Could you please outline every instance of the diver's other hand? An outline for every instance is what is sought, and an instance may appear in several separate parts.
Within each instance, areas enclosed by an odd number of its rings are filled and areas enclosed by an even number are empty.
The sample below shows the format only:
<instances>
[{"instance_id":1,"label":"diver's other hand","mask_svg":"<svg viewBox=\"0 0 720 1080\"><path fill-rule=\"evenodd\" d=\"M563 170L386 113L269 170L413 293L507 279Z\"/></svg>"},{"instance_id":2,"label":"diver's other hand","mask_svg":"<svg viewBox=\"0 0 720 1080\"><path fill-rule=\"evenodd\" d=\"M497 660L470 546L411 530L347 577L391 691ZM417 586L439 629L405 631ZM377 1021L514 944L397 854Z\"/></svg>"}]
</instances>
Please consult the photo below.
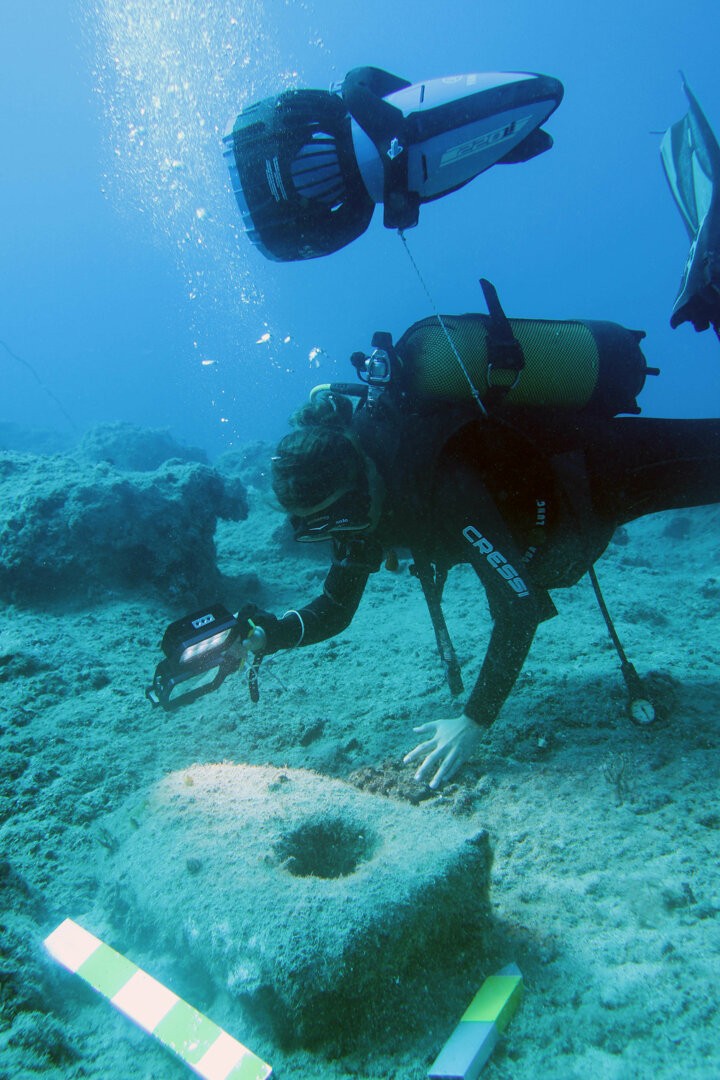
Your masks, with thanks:
<instances>
[{"instance_id":1,"label":"diver's other hand","mask_svg":"<svg viewBox=\"0 0 720 1080\"><path fill-rule=\"evenodd\" d=\"M425 781L429 774L436 770L429 782L430 788L435 789L451 778L472 755L482 738L482 728L464 714L459 716L447 718L423 724L413 729L417 734L424 734L429 737L417 746L404 757L403 762L408 763L424 758L415 775L415 780Z\"/></svg>"}]
</instances>

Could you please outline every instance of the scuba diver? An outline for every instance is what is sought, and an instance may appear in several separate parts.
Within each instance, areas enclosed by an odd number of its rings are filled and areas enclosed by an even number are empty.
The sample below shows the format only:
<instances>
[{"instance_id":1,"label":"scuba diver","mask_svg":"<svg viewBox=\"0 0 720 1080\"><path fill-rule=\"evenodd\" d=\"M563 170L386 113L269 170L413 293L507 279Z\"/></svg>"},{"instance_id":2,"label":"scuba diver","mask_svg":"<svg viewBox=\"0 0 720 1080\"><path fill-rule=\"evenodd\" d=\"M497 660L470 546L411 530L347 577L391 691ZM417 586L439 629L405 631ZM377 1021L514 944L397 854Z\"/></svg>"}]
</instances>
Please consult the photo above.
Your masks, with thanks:
<instances>
[{"instance_id":1,"label":"scuba diver","mask_svg":"<svg viewBox=\"0 0 720 1080\"><path fill-rule=\"evenodd\" d=\"M720 502L720 419L679 420L602 415L619 404L605 402L578 411L513 405L506 390L497 393L492 407L479 416L475 402L408 402L373 383L358 404L347 384L317 390L293 419L295 429L281 440L272 461L272 486L299 542L330 541L333 555L321 596L279 618L250 604L237 614L246 637L250 623L264 631L262 655L312 645L343 631L351 622L371 573L378 571L389 551L409 550L429 604L441 652L448 639L439 604L447 569L463 562L473 567L486 593L494 627L480 672L459 716L444 716L414 729L423 739L403 760L418 764L415 778L435 788L452 777L479 746L516 682L539 624L557 614L548 590L573 586L603 553L616 529L647 514ZM428 332L434 319L410 328L393 351L395 359L419 359L417 344L437 359L439 337ZM615 360L622 330L626 352L641 357L637 333L607 324L594 324L597 337L613 332ZM486 316L445 317L458 343L483 320L485 331L493 324ZM451 647L443 652L451 688L457 694L462 680ZM496 320L504 318L491 285L483 283ZM512 320L511 331L523 338L522 320ZM555 340L568 324L550 324ZM640 411L626 400L623 411ZM528 368L533 358L525 338ZM363 354L355 354L352 361L360 367Z\"/></svg>"},{"instance_id":2,"label":"scuba diver","mask_svg":"<svg viewBox=\"0 0 720 1080\"><path fill-rule=\"evenodd\" d=\"M639 344L645 334L608 322L507 318L492 283L482 280L488 314L435 315L413 324L395 343L385 331L374 334L372 352L351 355L359 382L317 386L293 419L294 429L281 440L271 461L271 485L299 543L330 542L331 560L321 595L279 617L248 603L233 616L219 605L190 614L167 628L149 699L168 710L216 688L253 653L249 676L251 699L257 700L257 669L265 655L318 643L345 630L352 621L371 573L408 551L425 596L452 696L463 693L462 676L442 613L442 590L450 567L470 564L485 590L493 626L480 671L459 715L446 715L414 728L422 740L403 758L432 789L451 779L481 744L515 684L540 623L557 613L549 592L574 585L588 571L620 659L635 723L652 722L652 708L613 628L592 569L618 528L645 515L720 502L720 419L640 418L636 397L651 373Z\"/></svg>"}]
</instances>

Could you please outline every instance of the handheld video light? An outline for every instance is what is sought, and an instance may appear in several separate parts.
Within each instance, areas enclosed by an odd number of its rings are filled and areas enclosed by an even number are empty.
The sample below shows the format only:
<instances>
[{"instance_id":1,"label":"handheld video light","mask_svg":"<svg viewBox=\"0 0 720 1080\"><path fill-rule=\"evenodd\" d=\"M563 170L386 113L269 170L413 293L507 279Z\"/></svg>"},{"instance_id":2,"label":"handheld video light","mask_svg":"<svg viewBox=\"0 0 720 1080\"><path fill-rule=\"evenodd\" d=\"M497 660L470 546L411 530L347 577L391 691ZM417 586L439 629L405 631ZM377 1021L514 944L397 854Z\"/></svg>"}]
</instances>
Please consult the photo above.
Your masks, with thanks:
<instances>
[{"instance_id":1,"label":"handheld video light","mask_svg":"<svg viewBox=\"0 0 720 1080\"><path fill-rule=\"evenodd\" d=\"M257 635L265 636L259 628L254 627L245 642L240 641L243 630L237 618L219 604L192 613L170 624L164 634L161 645L165 658L157 666L152 684L146 691L146 697L154 704L170 709L194 700L203 694L217 689L227 676L242 666L252 641L255 652L263 646Z\"/></svg>"}]
</instances>

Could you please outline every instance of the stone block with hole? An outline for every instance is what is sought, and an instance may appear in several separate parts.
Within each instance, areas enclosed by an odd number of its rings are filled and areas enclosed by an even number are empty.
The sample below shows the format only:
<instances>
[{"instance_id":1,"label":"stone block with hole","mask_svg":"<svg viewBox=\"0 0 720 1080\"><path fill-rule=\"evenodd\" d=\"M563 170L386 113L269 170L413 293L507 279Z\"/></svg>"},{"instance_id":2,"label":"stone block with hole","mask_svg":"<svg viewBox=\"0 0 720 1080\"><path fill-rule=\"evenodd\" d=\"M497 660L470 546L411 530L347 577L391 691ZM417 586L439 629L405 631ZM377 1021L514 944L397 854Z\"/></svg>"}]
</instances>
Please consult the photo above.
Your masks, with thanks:
<instances>
[{"instance_id":1,"label":"stone block with hole","mask_svg":"<svg viewBox=\"0 0 720 1080\"><path fill-rule=\"evenodd\" d=\"M114 858L117 867L103 901L116 935L115 944L129 950L135 944L173 957L205 976L217 990L230 992L280 1043L346 1047L368 1030L412 1024L412 987L427 995L429 986L442 987L460 961L479 971L488 924L488 885L491 857L487 834L451 817L441 806L404 804L308 771L226 764L196 766L167 776L150 792L139 827L123 842Z\"/></svg>"}]
</instances>

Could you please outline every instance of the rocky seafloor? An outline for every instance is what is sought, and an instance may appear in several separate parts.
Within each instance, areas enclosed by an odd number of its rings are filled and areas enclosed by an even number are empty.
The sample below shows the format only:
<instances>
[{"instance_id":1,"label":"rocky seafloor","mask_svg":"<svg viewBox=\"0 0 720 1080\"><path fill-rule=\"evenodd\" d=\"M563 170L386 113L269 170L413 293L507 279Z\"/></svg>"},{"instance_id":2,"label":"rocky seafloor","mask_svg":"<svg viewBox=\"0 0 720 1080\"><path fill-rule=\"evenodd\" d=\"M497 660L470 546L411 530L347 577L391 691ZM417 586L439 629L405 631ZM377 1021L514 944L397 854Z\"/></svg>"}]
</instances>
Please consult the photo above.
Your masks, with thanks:
<instances>
[{"instance_id":1,"label":"rocky seafloor","mask_svg":"<svg viewBox=\"0 0 720 1080\"><path fill-rule=\"evenodd\" d=\"M166 435L113 426L92 432L77 446L41 454L15 442L0 457L0 1078L170 1078L186 1068L47 957L41 941L66 916L77 920L187 998L271 1063L278 1078L420 1080L485 975L515 961L525 976L525 999L484 1072L490 1078L710 1078L720 1075L720 1025L716 989L720 947L718 748L720 741L720 508L655 515L618 532L597 570L626 649L642 676L650 673L661 708L657 723L641 728L629 722L617 662L588 582L553 594L560 616L541 626L523 674L476 761L439 795L415 784L401 757L418 742L411 728L451 710L422 596L401 553L398 569L373 575L353 625L335 640L267 660L260 670L260 701L252 704L243 673L228 679L217 692L169 714L144 699L165 625L197 604L223 599L232 610L246 598L280 613L317 595L325 573L324 553L294 548L266 488L267 447L251 446L210 464ZM463 891L437 892L436 925L397 914L390 961L362 974L386 1004L350 1025L339 996L337 1026L348 1039L294 1038L290 1029L299 981L288 967L289 1013L270 1023L248 991L253 976L230 965L215 936L197 935L185 956L167 922L187 920L197 890L222 922L223 888L230 900L257 880L252 861L228 862L227 883L212 842L212 816L196 844L179 864L167 805L155 815L155 794L176 777L180 793L234 765L313 777L319 816L332 818L343 790L388 803L408 836L417 820L417 862L424 865L430 838L487 835L494 854L485 898L480 887L465 928L456 911L471 902ZM456 568L448 580L444 609L469 686L481 659L490 624L482 592L467 568ZM330 966L338 961L316 907L301 951ZM282 931L299 933L302 909L284 908ZM355 877L359 897L378 887L368 873ZM153 901L153 881L178 883ZM435 880L442 884L450 862L439 860ZM203 866L212 866L212 885L203 890ZM416 950L418 933L428 934L424 957ZM412 971L395 957L415 956Z\"/></svg>"}]
</instances>

